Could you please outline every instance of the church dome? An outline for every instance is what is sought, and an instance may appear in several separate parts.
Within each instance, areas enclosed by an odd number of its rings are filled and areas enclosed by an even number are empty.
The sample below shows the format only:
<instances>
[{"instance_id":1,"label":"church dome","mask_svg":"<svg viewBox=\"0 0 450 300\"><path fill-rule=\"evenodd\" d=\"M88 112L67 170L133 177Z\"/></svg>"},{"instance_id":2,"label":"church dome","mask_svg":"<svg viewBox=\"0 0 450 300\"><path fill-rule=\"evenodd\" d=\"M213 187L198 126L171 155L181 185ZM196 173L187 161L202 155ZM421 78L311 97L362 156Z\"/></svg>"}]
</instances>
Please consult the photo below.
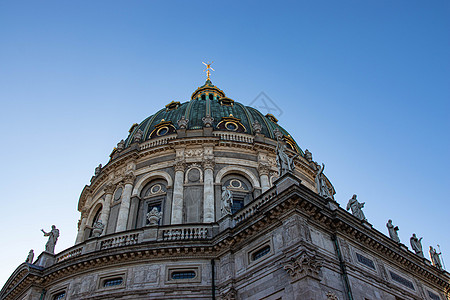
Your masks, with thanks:
<instances>
[{"instance_id":1,"label":"church dome","mask_svg":"<svg viewBox=\"0 0 450 300\"><path fill-rule=\"evenodd\" d=\"M244 105L225 96L224 92L212 84L212 82L208 79L203 86L199 87L192 95L190 101L182 103L173 101L155 113L144 120L139 124L134 124L130 129L130 133L125 142L125 147L130 146L135 140L136 135L139 135L140 143L156 138L174 133L184 124L184 129L191 130L201 129L209 126L218 131L228 131L253 135L259 133L269 138L276 140L275 132L279 131L283 135L285 140L290 148L303 156L303 152L288 132L278 124L278 120L271 114L264 115L256 109L252 107ZM186 123L178 123L182 119L186 120ZM209 122L205 119L210 117Z\"/></svg>"}]
</instances>

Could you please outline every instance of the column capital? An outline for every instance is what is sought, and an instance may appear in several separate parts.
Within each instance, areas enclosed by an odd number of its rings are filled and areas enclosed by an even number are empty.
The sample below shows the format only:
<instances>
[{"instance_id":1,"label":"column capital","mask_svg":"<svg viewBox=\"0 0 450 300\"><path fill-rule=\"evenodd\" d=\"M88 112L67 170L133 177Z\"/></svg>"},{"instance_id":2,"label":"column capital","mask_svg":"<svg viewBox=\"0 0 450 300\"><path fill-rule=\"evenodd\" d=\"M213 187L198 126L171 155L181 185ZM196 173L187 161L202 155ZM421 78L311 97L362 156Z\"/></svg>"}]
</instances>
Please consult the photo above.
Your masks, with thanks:
<instances>
[{"instance_id":1,"label":"column capital","mask_svg":"<svg viewBox=\"0 0 450 300\"><path fill-rule=\"evenodd\" d=\"M133 184L136 177L133 172L130 172L126 174L125 175L123 179L124 183L127 184Z\"/></svg>"},{"instance_id":2,"label":"column capital","mask_svg":"<svg viewBox=\"0 0 450 300\"><path fill-rule=\"evenodd\" d=\"M185 170L186 164L184 160L179 160L175 162L174 167L176 172L179 171L184 172Z\"/></svg>"},{"instance_id":3,"label":"column capital","mask_svg":"<svg viewBox=\"0 0 450 300\"><path fill-rule=\"evenodd\" d=\"M203 167L206 171L206 169L212 169L213 171L215 164L215 163L214 159L213 159L208 158L203 160Z\"/></svg>"},{"instance_id":4,"label":"column capital","mask_svg":"<svg viewBox=\"0 0 450 300\"><path fill-rule=\"evenodd\" d=\"M115 185L114 185L110 182L111 183L107 183L105 186L104 190L105 194L113 194L113 193L115 189Z\"/></svg>"},{"instance_id":5,"label":"column capital","mask_svg":"<svg viewBox=\"0 0 450 300\"><path fill-rule=\"evenodd\" d=\"M268 164L260 163L259 163L258 167L258 171L260 175L260 176L265 175L269 175L270 171L270 166Z\"/></svg>"}]
</instances>

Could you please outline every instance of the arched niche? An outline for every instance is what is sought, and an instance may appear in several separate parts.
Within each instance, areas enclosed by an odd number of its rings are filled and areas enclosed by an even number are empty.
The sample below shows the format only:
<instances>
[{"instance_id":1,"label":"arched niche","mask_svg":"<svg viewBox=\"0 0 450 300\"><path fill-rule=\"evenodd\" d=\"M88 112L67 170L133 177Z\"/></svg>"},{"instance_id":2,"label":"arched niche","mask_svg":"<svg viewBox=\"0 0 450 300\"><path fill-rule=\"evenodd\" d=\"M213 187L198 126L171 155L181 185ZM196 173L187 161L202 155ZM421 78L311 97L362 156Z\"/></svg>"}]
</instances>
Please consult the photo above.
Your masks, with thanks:
<instances>
[{"instance_id":1,"label":"arched niche","mask_svg":"<svg viewBox=\"0 0 450 300\"><path fill-rule=\"evenodd\" d=\"M91 209L90 209L86 224L86 226L84 232L84 240L85 240L89 239L92 235L92 228L94 225L100 218L102 212L103 206L101 202L103 199L99 198L96 204L92 205Z\"/></svg>"},{"instance_id":2,"label":"arched niche","mask_svg":"<svg viewBox=\"0 0 450 300\"><path fill-rule=\"evenodd\" d=\"M153 179L148 181L141 189L139 194L135 198L138 203L137 208L135 212L135 220L134 228L138 228L155 225L163 225L168 223L167 218L170 214L170 206L168 203L168 193L167 188L168 184L166 180L158 177L154 177ZM155 208L158 214L160 214L160 220L155 223L151 223L147 218L147 214L149 214Z\"/></svg>"}]
</instances>

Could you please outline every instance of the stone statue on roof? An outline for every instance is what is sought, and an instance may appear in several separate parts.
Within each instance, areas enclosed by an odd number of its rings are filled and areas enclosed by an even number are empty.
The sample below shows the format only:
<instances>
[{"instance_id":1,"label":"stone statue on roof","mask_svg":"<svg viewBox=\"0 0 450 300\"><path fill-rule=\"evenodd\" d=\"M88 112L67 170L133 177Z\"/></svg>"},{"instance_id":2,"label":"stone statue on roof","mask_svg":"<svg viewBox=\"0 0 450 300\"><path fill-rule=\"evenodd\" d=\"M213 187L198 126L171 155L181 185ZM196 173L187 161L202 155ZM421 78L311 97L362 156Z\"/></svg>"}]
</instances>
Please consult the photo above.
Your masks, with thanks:
<instances>
[{"instance_id":1,"label":"stone statue on roof","mask_svg":"<svg viewBox=\"0 0 450 300\"><path fill-rule=\"evenodd\" d=\"M277 147L276 149L277 153L276 160L279 172L280 177L289 172L293 172L295 168L294 161L295 157L299 156L298 155L298 154L291 157L287 154L286 146L284 142L279 137L277 140Z\"/></svg>"},{"instance_id":2,"label":"stone statue on roof","mask_svg":"<svg viewBox=\"0 0 450 300\"><path fill-rule=\"evenodd\" d=\"M421 245L422 236L419 240L417 237L415 233L413 233L411 238L410 239L411 248L413 249L416 254L422 257L424 257L423 251L422 248L422 243Z\"/></svg>"},{"instance_id":3,"label":"stone statue on roof","mask_svg":"<svg viewBox=\"0 0 450 300\"><path fill-rule=\"evenodd\" d=\"M398 230L399 230L398 226L394 226L391 219L389 219L387 224L385 225L387 226L389 235L392 240L398 243L400 243L400 240L398 234Z\"/></svg>"},{"instance_id":4,"label":"stone statue on roof","mask_svg":"<svg viewBox=\"0 0 450 300\"><path fill-rule=\"evenodd\" d=\"M44 234L44 236L48 236L49 237L47 242L45 246L45 251L50 253L53 254L54 254L54 249L60 233L59 232L55 225L52 225L52 228L50 232L45 232L42 228L41 230Z\"/></svg>"},{"instance_id":5,"label":"stone statue on roof","mask_svg":"<svg viewBox=\"0 0 450 300\"><path fill-rule=\"evenodd\" d=\"M29 252L25 262L32 264L33 263L34 255L34 251L32 248Z\"/></svg>"},{"instance_id":6,"label":"stone statue on roof","mask_svg":"<svg viewBox=\"0 0 450 300\"><path fill-rule=\"evenodd\" d=\"M325 167L325 166L322 162L322 166L319 166L315 177L315 180L317 191L319 194L321 196L325 198L330 198L332 199L330 192L326 183L325 176L323 175L323 171Z\"/></svg>"},{"instance_id":7,"label":"stone statue on roof","mask_svg":"<svg viewBox=\"0 0 450 300\"><path fill-rule=\"evenodd\" d=\"M437 253L436 249L431 246L430 245L429 252L430 258L433 266L437 267L438 269L442 270L442 266L439 255L441 255L441 251L440 253Z\"/></svg>"},{"instance_id":8,"label":"stone statue on roof","mask_svg":"<svg viewBox=\"0 0 450 300\"><path fill-rule=\"evenodd\" d=\"M97 176L101 173L102 165L103 164L100 164L95 168L94 175Z\"/></svg>"},{"instance_id":9,"label":"stone statue on roof","mask_svg":"<svg viewBox=\"0 0 450 300\"><path fill-rule=\"evenodd\" d=\"M362 210L362 209L364 206L365 202L361 203L356 199L358 195L354 194L350 200L348 201L347 208L345 209L349 210L351 209L353 215L360 220L366 220L365 216Z\"/></svg>"}]
</instances>

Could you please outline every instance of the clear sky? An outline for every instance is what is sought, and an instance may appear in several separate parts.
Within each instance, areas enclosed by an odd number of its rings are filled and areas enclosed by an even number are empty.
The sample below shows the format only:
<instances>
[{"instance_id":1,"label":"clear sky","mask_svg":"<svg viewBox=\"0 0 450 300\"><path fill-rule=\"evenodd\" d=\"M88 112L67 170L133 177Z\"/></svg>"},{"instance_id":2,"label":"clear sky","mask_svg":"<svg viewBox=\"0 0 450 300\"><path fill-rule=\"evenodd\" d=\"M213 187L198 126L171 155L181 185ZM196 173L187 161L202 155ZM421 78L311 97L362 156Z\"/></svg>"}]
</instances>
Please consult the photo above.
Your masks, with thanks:
<instances>
[{"instance_id":1,"label":"clear sky","mask_svg":"<svg viewBox=\"0 0 450 300\"><path fill-rule=\"evenodd\" d=\"M192 92L205 81L203 61L214 61L212 81L231 98L249 105L262 91L283 111L278 122L290 132L302 149L310 149L315 160L326 165L325 172L337 191L335 198L344 208L354 192L365 205L364 211L370 223L378 230L386 234L386 222L390 217L399 228L400 241L409 246L409 238L413 232L422 237L425 253L430 245L441 244L445 262L450 266L449 214L450 122L450 2L446 0L426 1L307 1L229 1L218 3L210 1L0 1L0 127L1 139L0 156L1 226L2 232L0 287L26 257L29 249L34 249L37 256L44 248L46 241L39 229L49 230L53 223L62 231L55 251L60 251L74 244L80 214L77 210L78 197L99 163L106 164L112 149L120 139L125 138L131 125L142 120L172 101L188 101Z\"/></svg>"}]
</instances>

